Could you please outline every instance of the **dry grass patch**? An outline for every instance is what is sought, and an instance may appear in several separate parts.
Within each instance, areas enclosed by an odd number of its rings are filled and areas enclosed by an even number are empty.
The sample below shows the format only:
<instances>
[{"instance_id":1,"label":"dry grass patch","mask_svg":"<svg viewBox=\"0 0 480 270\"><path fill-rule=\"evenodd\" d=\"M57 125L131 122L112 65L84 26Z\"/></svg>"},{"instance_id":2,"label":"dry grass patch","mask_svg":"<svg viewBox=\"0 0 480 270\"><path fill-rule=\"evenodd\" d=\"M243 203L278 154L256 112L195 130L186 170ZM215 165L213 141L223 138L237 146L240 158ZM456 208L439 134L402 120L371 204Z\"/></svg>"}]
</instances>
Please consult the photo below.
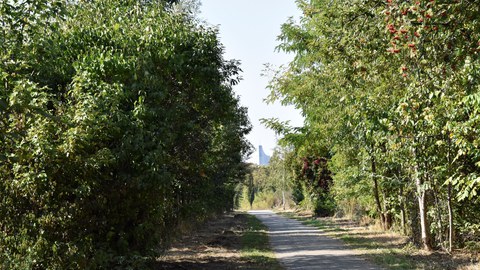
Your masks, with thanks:
<instances>
[{"instance_id":1,"label":"dry grass patch","mask_svg":"<svg viewBox=\"0 0 480 270\"><path fill-rule=\"evenodd\" d=\"M190 233L177 240L165 254L155 262L152 269L190 269L194 270L205 269L280 269L276 260L269 248L268 241L268 235L265 239L261 236L266 234L252 218L256 218L241 212L237 212L224 215L215 219L211 220L200 226ZM253 243L250 239L254 239Z\"/></svg>"}]
</instances>

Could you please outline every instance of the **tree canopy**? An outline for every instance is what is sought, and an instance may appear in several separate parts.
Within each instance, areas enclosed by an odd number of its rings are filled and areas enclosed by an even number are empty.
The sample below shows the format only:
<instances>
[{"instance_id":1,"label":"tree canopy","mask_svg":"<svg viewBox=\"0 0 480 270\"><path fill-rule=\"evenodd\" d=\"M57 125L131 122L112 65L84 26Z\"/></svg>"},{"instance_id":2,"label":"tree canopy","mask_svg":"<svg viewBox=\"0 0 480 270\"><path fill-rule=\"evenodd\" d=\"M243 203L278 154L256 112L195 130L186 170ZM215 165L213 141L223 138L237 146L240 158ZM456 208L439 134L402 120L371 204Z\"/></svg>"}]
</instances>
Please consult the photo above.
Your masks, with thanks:
<instances>
[{"instance_id":1,"label":"tree canopy","mask_svg":"<svg viewBox=\"0 0 480 270\"><path fill-rule=\"evenodd\" d=\"M305 168L309 169L314 158L325 158L333 180L330 192L334 197L337 212L366 214L378 218L386 229L393 227L400 228L427 249L436 248L451 249L479 239L479 204L480 172L478 135L479 121L479 60L480 9L474 1L381 1L359 0L350 1L298 0L298 6L304 14L298 23L291 19L282 26L279 49L295 54L295 59L286 67L278 71L271 81L270 101L280 100L283 104L292 104L301 110L306 119L303 127L289 127L275 119L266 119L263 123L284 135L283 143L294 147L297 163L305 162Z\"/></svg>"}]
</instances>

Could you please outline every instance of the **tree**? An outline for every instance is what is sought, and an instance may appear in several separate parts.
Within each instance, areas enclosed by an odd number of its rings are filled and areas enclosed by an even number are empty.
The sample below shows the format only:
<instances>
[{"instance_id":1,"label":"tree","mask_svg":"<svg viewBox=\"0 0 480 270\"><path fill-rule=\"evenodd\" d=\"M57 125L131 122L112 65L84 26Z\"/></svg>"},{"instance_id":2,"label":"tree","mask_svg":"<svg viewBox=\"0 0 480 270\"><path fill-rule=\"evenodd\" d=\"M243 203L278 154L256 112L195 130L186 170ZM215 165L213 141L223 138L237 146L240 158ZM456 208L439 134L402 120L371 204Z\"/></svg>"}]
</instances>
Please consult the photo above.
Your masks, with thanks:
<instances>
[{"instance_id":1,"label":"tree","mask_svg":"<svg viewBox=\"0 0 480 270\"><path fill-rule=\"evenodd\" d=\"M107 269L119 267L142 268L148 260L155 257L177 232L171 230L179 224L202 220L212 213L233 209L234 188L246 172L243 160L250 147L244 136L251 129L245 110L233 94L231 85L238 82L240 70L236 61L226 61L215 30L200 24L193 19L170 11L162 1L112 1L67 2L37 1L11 5L9 1L2 1L0 19L2 29L1 74L0 171L0 269Z\"/></svg>"},{"instance_id":2,"label":"tree","mask_svg":"<svg viewBox=\"0 0 480 270\"><path fill-rule=\"evenodd\" d=\"M296 54L294 60L284 69L279 70L272 79L270 101L279 100L284 104L292 104L301 110L305 118L305 126L293 128L274 119L263 121L266 125L284 135L283 141L293 146L299 157L326 157L332 170L335 201L339 207L348 207L353 201L364 207L358 211L376 216L387 230L400 221L403 230L426 249L445 247L445 239L451 239L447 249L452 249L454 232L453 223L477 220L472 216L466 217L453 198L464 207L475 207L478 203L477 195L478 179L476 132L473 126L477 123L478 69L478 6L469 1L355 1L351 2L313 0L297 2L304 14L298 24L291 20L282 26L279 49ZM445 212L448 216L449 230L445 238ZM336 208L344 212L352 211Z\"/></svg>"}]
</instances>

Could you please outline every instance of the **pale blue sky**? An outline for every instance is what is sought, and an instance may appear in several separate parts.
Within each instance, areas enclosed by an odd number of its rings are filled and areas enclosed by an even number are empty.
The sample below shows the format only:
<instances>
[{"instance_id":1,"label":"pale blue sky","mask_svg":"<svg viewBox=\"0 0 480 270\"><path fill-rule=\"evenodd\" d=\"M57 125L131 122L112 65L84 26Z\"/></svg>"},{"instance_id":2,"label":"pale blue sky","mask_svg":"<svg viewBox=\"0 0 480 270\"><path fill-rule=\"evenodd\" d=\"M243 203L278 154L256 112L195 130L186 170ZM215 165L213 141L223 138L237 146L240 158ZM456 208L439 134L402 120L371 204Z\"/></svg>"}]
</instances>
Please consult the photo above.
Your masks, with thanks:
<instances>
[{"instance_id":1,"label":"pale blue sky","mask_svg":"<svg viewBox=\"0 0 480 270\"><path fill-rule=\"evenodd\" d=\"M269 63L275 66L288 63L293 57L282 52L276 52L275 47L280 43L276 40L280 32L281 24L287 21L290 16L298 20L300 13L296 6L294 0L202 0L200 17L212 25L218 25L221 41L225 47L225 59L240 59L243 72L243 81L233 89L240 97L242 105L248 107L250 120L253 126L253 130L247 137L256 149L249 161L258 163L258 145L262 145L267 155L271 155L276 144L275 132L265 128L258 119L276 117L284 121L290 119L292 126L301 126L303 121L300 113L292 107L284 107L278 104L270 105L265 104L263 100L269 93L267 86L269 79L261 76L265 64Z\"/></svg>"}]
</instances>

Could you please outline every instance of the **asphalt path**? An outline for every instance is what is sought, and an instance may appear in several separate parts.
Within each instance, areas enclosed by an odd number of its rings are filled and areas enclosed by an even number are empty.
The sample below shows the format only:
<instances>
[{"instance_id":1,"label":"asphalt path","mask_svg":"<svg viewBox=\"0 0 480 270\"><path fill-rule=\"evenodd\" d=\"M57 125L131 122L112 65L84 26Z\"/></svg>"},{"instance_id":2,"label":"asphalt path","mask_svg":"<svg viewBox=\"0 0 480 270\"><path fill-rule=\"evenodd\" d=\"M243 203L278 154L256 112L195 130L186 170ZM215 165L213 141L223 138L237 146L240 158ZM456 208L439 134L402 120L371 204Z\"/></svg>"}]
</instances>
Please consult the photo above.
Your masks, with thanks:
<instances>
[{"instance_id":1,"label":"asphalt path","mask_svg":"<svg viewBox=\"0 0 480 270\"><path fill-rule=\"evenodd\" d=\"M348 248L339 240L333 239L327 236L319 230L313 227L304 225L298 221L286 218L267 210L262 211L249 211L249 213L255 216L265 224L269 229L269 237L271 245L277 257L282 265L287 269L309 269L338 270L342 269L349 270L384 270L367 261L363 258L354 250Z\"/></svg>"}]
</instances>

